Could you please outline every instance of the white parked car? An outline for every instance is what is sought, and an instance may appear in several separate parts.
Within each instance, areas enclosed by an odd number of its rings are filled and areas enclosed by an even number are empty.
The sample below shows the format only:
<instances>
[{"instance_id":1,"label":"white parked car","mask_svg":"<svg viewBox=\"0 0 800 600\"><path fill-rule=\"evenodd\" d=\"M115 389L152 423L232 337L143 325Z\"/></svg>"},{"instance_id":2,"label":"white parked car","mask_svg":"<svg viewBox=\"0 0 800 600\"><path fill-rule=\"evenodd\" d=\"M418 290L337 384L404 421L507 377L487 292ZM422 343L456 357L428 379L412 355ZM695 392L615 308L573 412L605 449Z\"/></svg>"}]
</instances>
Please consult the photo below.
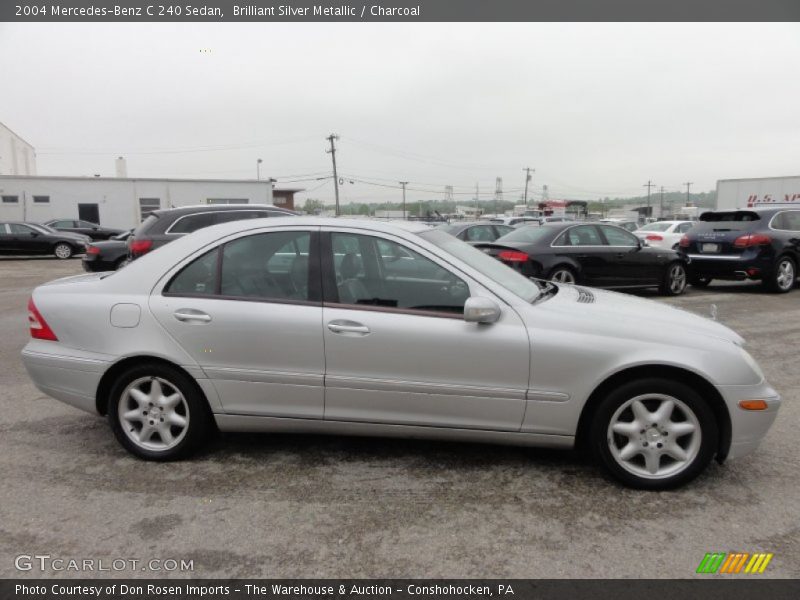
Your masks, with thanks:
<instances>
[{"instance_id":1,"label":"white parked car","mask_svg":"<svg viewBox=\"0 0 800 600\"><path fill-rule=\"evenodd\" d=\"M632 233L643 240L646 240L649 246L653 247L673 250L677 250L681 237L694 226L695 222L691 221L657 221L643 226Z\"/></svg>"},{"instance_id":2,"label":"white parked car","mask_svg":"<svg viewBox=\"0 0 800 600\"><path fill-rule=\"evenodd\" d=\"M334 219L286 217L232 222L201 229L141 257L120 271L63 278L35 288L28 306L31 339L21 355L32 380L42 392L95 415L105 415L121 446L144 460L168 460L182 457L207 440L214 430L288 432L415 437L568 448L580 443L613 475L628 485L650 490L679 486L700 474L710 461L742 456L754 451L774 420L781 402L737 334L717 322L653 301L567 284L534 281L443 231L418 224Z\"/></svg>"}]
</instances>

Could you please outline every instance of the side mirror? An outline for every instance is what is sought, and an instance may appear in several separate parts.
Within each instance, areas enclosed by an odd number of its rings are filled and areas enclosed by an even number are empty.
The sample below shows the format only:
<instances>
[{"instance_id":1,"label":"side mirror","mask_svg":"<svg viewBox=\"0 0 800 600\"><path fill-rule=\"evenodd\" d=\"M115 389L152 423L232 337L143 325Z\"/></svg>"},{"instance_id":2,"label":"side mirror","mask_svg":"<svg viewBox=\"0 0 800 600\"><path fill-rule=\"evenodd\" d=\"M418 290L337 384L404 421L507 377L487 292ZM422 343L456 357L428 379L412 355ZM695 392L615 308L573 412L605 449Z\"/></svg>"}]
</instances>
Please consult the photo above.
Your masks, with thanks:
<instances>
[{"instance_id":1,"label":"side mirror","mask_svg":"<svg viewBox=\"0 0 800 600\"><path fill-rule=\"evenodd\" d=\"M464 320L468 322L482 323L487 324L496 322L499 318L501 314L500 306L493 299L482 297L469 297L466 301L464 308Z\"/></svg>"}]
</instances>

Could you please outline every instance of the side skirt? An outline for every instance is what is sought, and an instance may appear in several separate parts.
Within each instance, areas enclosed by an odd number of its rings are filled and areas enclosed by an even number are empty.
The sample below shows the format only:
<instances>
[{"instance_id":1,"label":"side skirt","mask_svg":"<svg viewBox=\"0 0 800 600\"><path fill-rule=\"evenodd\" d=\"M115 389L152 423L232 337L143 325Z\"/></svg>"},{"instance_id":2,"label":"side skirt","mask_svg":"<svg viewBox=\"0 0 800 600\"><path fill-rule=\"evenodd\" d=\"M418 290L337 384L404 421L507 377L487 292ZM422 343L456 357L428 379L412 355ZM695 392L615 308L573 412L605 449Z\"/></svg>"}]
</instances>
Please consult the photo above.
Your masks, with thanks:
<instances>
[{"instance_id":1,"label":"side skirt","mask_svg":"<svg viewBox=\"0 0 800 600\"><path fill-rule=\"evenodd\" d=\"M220 432L270 432L386 437L440 440L554 448L572 448L574 444L574 437L570 436L516 432L509 432L418 426L308 419L302 419L222 414L214 414Z\"/></svg>"}]
</instances>

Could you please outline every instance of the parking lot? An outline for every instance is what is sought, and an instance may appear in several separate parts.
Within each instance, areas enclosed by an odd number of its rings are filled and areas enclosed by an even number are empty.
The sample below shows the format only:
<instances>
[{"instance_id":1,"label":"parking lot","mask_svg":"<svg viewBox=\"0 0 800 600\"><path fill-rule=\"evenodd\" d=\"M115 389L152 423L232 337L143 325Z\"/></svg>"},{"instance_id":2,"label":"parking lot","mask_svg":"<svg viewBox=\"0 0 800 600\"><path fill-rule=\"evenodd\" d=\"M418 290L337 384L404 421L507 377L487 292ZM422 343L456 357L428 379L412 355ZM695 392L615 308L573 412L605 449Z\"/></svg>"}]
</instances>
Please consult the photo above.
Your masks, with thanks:
<instances>
[{"instance_id":1,"label":"parking lot","mask_svg":"<svg viewBox=\"0 0 800 600\"><path fill-rule=\"evenodd\" d=\"M749 349L785 402L777 421L756 454L709 470L685 489L664 493L634 492L608 480L574 453L466 444L286 435L225 435L192 461L169 464L144 463L128 455L114 439L105 421L44 396L30 382L18 356L28 337L25 305L33 287L47 280L81 272L80 260L0 260L0 482L0 577L39 576L40 571L18 572L14 557L25 554L81 559L190 559L198 577L690 577L707 551L775 552L764 577L800 577L800 496L796 482L800 468L800 370L797 365L797 341L800 334L800 289L786 295L765 294L754 284L717 284L667 300L650 293L642 295L707 315L712 302L718 306L718 319L747 338ZM100 576L189 576L179 572L132 572L128 570ZM84 576L92 573L50 572L54 576Z\"/></svg>"}]
</instances>

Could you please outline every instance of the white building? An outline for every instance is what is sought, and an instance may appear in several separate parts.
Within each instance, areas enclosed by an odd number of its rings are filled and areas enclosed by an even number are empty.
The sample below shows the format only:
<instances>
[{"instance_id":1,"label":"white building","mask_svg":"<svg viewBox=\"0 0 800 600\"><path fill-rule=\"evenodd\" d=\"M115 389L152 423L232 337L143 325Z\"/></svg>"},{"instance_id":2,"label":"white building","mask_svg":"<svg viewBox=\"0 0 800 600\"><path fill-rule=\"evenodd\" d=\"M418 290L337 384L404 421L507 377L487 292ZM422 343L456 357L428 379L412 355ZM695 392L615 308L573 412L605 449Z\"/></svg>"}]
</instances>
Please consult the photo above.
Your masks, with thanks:
<instances>
[{"instance_id":1,"label":"white building","mask_svg":"<svg viewBox=\"0 0 800 600\"><path fill-rule=\"evenodd\" d=\"M24 176L36 174L36 155L33 146L27 142L2 123L0 123L0 175L22 175Z\"/></svg>"},{"instance_id":2,"label":"white building","mask_svg":"<svg viewBox=\"0 0 800 600\"><path fill-rule=\"evenodd\" d=\"M136 227L152 210L199 204L230 203L273 204L273 188L270 180L170 179L109 177L65 177L0 175L0 221L16 220L20 221L43 222L52 219L80 219L111 227L126 229ZM290 204L281 198L278 207Z\"/></svg>"}]
</instances>

